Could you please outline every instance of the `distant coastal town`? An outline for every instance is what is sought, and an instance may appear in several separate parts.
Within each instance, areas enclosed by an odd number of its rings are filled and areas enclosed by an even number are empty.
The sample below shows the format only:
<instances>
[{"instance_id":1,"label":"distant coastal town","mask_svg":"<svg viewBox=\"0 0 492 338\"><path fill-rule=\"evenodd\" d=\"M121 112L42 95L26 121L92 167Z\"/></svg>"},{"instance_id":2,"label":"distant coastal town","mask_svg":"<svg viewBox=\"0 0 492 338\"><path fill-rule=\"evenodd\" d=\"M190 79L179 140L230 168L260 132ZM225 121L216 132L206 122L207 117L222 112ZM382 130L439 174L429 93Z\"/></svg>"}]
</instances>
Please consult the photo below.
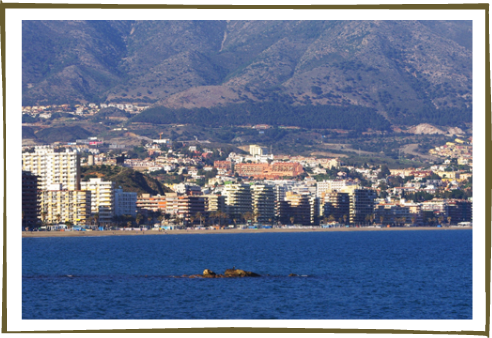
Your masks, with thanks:
<instances>
[{"instance_id":1,"label":"distant coastal town","mask_svg":"<svg viewBox=\"0 0 492 338\"><path fill-rule=\"evenodd\" d=\"M23 146L22 162L22 228L26 231L169 230L188 229L253 229L317 227L321 228L344 227L443 227L472 226L472 138L455 140L429 150L430 154L443 158L443 163L418 168L390 169L385 165L366 163L360 167L345 165L342 158L311 157L274 154L266 147L256 144L238 146L235 151L202 143L175 142L170 139L143 139L139 146L109 143L94 136L72 142L61 142L40 146ZM23 114L48 118L59 110L66 113L68 108L75 108L70 114L95 114L102 108L112 106L131 113L138 113L148 107L123 104L68 106L70 105L23 107ZM128 168L160 183L166 190L157 194L145 193L130 186L122 187L107 177L116 177L122 168Z\"/></svg>"}]
</instances>

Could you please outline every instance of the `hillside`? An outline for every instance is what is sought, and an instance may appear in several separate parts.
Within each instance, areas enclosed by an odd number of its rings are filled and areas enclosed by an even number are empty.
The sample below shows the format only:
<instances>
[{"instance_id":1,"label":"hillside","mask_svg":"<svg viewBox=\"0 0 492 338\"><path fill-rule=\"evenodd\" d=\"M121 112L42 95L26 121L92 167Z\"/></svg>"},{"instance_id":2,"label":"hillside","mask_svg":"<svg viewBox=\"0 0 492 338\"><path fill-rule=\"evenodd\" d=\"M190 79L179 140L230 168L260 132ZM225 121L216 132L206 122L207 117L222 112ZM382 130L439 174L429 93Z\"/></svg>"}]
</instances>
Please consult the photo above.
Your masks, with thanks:
<instances>
[{"instance_id":1,"label":"hillside","mask_svg":"<svg viewBox=\"0 0 492 338\"><path fill-rule=\"evenodd\" d=\"M83 181L87 181L91 178L104 177L105 180L114 182L115 188L121 187L124 191L131 192L137 192L139 195L143 193L148 193L153 195L160 194L162 195L167 192L172 192L169 188L163 185L157 180L149 176L130 168L126 168L118 166L106 166L85 166L81 167L81 176Z\"/></svg>"},{"instance_id":2,"label":"hillside","mask_svg":"<svg viewBox=\"0 0 492 338\"><path fill-rule=\"evenodd\" d=\"M471 21L269 21L23 21L23 45L30 47L23 50L23 105L47 102L141 102L174 109L229 107L240 104L284 103L291 106L356 106L374 109L393 124L414 125L422 122L453 125L471 121L472 83ZM450 115L450 119L444 123L441 118Z\"/></svg>"},{"instance_id":3,"label":"hillside","mask_svg":"<svg viewBox=\"0 0 492 338\"><path fill-rule=\"evenodd\" d=\"M45 142L46 143L51 143L59 141L68 142L73 142L79 139L85 139L93 134L80 126L72 126L70 127L52 127L44 129L40 131L35 134L36 138ZM23 133L23 138L27 138L26 137Z\"/></svg>"}]
</instances>

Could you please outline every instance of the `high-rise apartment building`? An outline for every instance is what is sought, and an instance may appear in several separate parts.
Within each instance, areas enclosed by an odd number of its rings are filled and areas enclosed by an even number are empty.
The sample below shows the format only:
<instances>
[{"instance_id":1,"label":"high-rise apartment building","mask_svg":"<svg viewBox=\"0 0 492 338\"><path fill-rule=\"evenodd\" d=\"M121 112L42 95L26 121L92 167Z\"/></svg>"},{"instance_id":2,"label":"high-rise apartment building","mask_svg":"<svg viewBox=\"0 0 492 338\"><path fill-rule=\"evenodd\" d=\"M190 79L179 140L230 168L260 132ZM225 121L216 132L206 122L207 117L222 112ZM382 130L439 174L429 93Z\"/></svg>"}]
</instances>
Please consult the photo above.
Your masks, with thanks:
<instances>
[{"instance_id":1,"label":"high-rise apartment building","mask_svg":"<svg viewBox=\"0 0 492 338\"><path fill-rule=\"evenodd\" d=\"M362 224L367 223L366 216L374 214L374 201L378 194L374 190L368 189L355 189L350 196L350 223L357 224Z\"/></svg>"},{"instance_id":2,"label":"high-rise apartment building","mask_svg":"<svg viewBox=\"0 0 492 338\"><path fill-rule=\"evenodd\" d=\"M34 175L30 172L26 171L22 171L22 228L29 227L31 228L37 225L38 221L40 207L39 203L38 186L38 176Z\"/></svg>"},{"instance_id":3,"label":"high-rise apartment building","mask_svg":"<svg viewBox=\"0 0 492 338\"><path fill-rule=\"evenodd\" d=\"M91 192L91 210L93 215L97 213L99 217L99 223L110 223L114 214L114 186L113 182L109 181L104 181L100 178L92 178L87 182L82 182L81 184L82 190L87 190Z\"/></svg>"},{"instance_id":4,"label":"high-rise apartment building","mask_svg":"<svg viewBox=\"0 0 492 338\"><path fill-rule=\"evenodd\" d=\"M329 193L325 193L323 198L322 215L325 218L330 218L331 215L333 218L336 222L349 221L350 209L350 198L348 193L336 192L331 192Z\"/></svg>"},{"instance_id":5,"label":"high-rise apartment building","mask_svg":"<svg viewBox=\"0 0 492 338\"><path fill-rule=\"evenodd\" d=\"M225 187L223 193L225 197L226 211L231 219L241 219L246 212L252 212L252 203L251 190L249 184L230 184Z\"/></svg>"},{"instance_id":6,"label":"high-rise apartment building","mask_svg":"<svg viewBox=\"0 0 492 338\"><path fill-rule=\"evenodd\" d=\"M126 215L130 215L134 217L136 216L137 192L124 192L122 188L114 190L114 214L117 216Z\"/></svg>"},{"instance_id":7,"label":"high-rise apartment building","mask_svg":"<svg viewBox=\"0 0 492 338\"><path fill-rule=\"evenodd\" d=\"M71 190L80 190L80 157L77 151L72 151L67 149L63 152L56 151L50 146L39 146L34 149L32 153L26 152L22 154L22 166L24 171L29 171L33 174L39 176L39 180L38 185L40 190L45 190L52 184L62 184L62 189Z\"/></svg>"},{"instance_id":8,"label":"high-rise apartment building","mask_svg":"<svg viewBox=\"0 0 492 338\"><path fill-rule=\"evenodd\" d=\"M91 214L91 193L87 191L75 190L57 190L56 185L52 186L47 190L41 191L41 201L40 210L41 220L48 224L70 222L75 225L88 225Z\"/></svg>"},{"instance_id":9,"label":"high-rise apartment building","mask_svg":"<svg viewBox=\"0 0 492 338\"><path fill-rule=\"evenodd\" d=\"M296 194L292 192L287 192L284 201L278 202L278 217L280 222L284 224L295 223L293 224L311 225L311 206L310 197L307 195L302 195Z\"/></svg>"},{"instance_id":10,"label":"high-rise apartment building","mask_svg":"<svg viewBox=\"0 0 492 338\"><path fill-rule=\"evenodd\" d=\"M252 203L253 214L255 217L255 221L265 223L269 222L273 222L275 215L275 194L273 186L269 185L259 184L251 185Z\"/></svg>"}]
</instances>

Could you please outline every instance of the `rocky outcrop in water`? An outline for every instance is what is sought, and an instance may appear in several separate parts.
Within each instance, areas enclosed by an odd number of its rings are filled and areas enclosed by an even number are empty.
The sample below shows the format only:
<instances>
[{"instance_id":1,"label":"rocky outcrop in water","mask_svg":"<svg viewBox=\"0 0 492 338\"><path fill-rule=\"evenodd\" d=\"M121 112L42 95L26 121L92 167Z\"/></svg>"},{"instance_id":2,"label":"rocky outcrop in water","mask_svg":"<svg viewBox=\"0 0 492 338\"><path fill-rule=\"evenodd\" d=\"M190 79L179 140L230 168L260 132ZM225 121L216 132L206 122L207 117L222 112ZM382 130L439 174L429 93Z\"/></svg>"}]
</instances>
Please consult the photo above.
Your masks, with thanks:
<instances>
[{"instance_id":1,"label":"rocky outcrop in water","mask_svg":"<svg viewBox=\"0 0 492 338\"><path fill-rule=\"evenodd\" d=\"M262 276L258 274L250 271L240 270L242 269L238 269L234 268L225 270L224 274L216 274L216 273L209 269L205 269L201 275L199 274L192 275L188 276L184 275L181 277L196 278L231 278L254 277L258 277Z\"/></svg>"}]
</instances>

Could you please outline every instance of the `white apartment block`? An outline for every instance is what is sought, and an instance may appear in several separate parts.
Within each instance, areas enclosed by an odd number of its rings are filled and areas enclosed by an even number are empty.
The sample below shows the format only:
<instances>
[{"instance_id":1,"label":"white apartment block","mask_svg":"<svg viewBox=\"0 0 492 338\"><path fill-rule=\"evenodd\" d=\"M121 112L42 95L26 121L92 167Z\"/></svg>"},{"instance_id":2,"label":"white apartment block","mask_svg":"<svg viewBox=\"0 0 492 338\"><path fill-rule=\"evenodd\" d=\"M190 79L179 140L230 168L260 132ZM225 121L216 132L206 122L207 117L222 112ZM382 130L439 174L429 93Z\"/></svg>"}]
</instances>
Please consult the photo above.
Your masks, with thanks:
<instances>
[{"instance_id":1,"label":"white apartment block","mask_svg":"<svg viewBox=\"0 0 492 338\"><path fill-rule=\"evenodd\" d=\"M122 188L114 190L114 214L117 216L126 215L130 215L134 217L136 216L136 212L137 194L136 192L124 192Z\"/></svg>"},{"instance_id":2,"label":"white apartment block","mask_svg":"<svg viewBox=\"0 0 492 338\"><path fill-rule=\"evenodd\" d=\"M63 152L55 152L52 146L40 146L35 148L34 153L22 153L22 171L29 171L33 174L39 176L39 189L44 190L52 184L62 184L62 189L67 190L80 190L80 157L77 151L67 149Z\"/></svg>"},{"instance_id":3,"label":"white apartment block","mask_svg":"<svg viewBox=\"0 0 492 338\"><path fill-rule=\"evenodd\" d=\"M114 214L114 183L110 181L104 181L100 178L92 178L87 182L81 182L81 186L82 190L87 190L91 192L91 210L93 215L97 213L99 216L99 223L107 223L111 222Z\"/></svg>"},{"instance_id":4,"label":"white apartment block","mask_svg":"<svg viewBox=\"0 0 492 338\"><path fill-rule=\"evenodd\" d=\"M341 192L342 191L347 191L355 189L359 186L357 182L350 180L325 180L317 183L316 188L316 197L323 197L326 192L337 191Z\"/></svg>"},{"instance_id":5,"label":"white apartment block","mask_svg":"<svg viewBox=\"0 0 492 338\"><path fill-rule=\"evenodd\" d=\"M91 215L91 195L89 191L73 190L45 190L41 192L41 199L40 212L41 220L48 224L60 223L64 223L68 221L75 225L85 225L89 223L89 219ZM56 189L56 185L49 188Z\"/></svg>"},{"instance_id":6,"label":"white apartment block","mask_svg":"<svg viewBox=\"0 0 492 338\"><path fill-rule=\"evenodd\" d=\"M253 156L257 155L260 156L264 155L268 153L268 149L266 147L262 147L257 145L250 145L249 150L250 154Z\"/></svg>"}]
</instances>

